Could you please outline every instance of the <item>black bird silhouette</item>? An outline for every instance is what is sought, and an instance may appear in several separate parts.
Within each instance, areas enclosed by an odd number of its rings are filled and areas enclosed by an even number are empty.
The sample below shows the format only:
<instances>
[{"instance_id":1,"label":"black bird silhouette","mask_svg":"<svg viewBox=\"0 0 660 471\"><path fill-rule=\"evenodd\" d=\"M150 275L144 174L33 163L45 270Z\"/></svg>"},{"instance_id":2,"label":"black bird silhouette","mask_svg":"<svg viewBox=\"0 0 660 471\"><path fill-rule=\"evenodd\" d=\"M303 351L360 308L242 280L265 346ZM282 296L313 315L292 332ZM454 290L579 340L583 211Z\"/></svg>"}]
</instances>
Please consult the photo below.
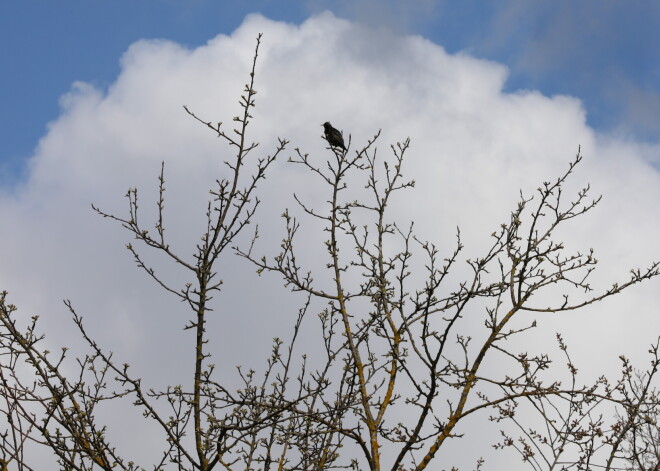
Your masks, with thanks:
<instances>
[{"instance_id":1,"label":"black bird silhouette","mask_svg":"<svg viewBox=\"0 0 660 471\"><path fill-rule=\"evenodd\" d=\"M329 122L325 122L322 126L324 127L325 137L329 144L333 147L338 147L344 150L346 150L342 134L337 129L333 128Z\"/></svg>"}]
</instances>

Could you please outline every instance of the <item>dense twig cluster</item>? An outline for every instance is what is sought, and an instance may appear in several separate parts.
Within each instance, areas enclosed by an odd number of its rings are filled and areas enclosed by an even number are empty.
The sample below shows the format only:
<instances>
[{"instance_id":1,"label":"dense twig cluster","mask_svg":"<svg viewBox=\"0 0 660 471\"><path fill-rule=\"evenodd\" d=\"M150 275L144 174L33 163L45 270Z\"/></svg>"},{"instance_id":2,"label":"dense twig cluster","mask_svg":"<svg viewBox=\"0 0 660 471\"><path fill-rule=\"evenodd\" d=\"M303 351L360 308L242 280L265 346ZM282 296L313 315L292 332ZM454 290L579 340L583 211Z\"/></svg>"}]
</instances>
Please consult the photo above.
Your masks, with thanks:
<instances>
[{"instance_id":1,"label":"dense twig cluster","mask_svg":"<svg viewBox=\"0 0 660 471\"><path fill-rule=\"evenodd\" d=\"M392 157L381 161L375 150L380 131L359 150L329 145L330 158L324 164L297 149L290 161L307 169L327 191L327 204L315 208L296 196L302 214L321 222L326 239L323 266L298 256L300 219L288 210L284 213L285 232L280 253L273 257L255 255L258 231L247 248L235 247L238 234L253 220L259 202L254 193L267 170L289 142L280 140L273 154L253 161L249 159L258 144L248 142L246 133L255 101L254 77L260 36L248 82L240 101L243 111L232 134L186 110L235 149L227 179L218 180L206 210L207 227L190 260L171 247L165 233L165 172L161 167L155 234L150 233L139 218L137 189L128 190L129 217L118 217L93 207L101 215L118 222L138 240L127 246L138 266L166 291L185 302L192 315L186 327L195 333L191 384L158 391L147 388L127 364L120 364L91 338L70 302L66 302L90 353L78 359L79 375L65 376L66 348L57 356L42 349L35 318L25 331L17 328L16 309L0 296L0 383L5 430L0 435L1 464L21 470L34 470L27 451L39 445L51 450L61 469L80 470L145 469L124 459L107 439L105 426L96 419L95 408L103 402L130 396L146 418L158 424L164 439L163 453L151 461L153 470L325 470L341 468L402 471L427 469L443 446L462 435L458 425L477 412L502 426L502 440L495 448L515 449L532 469L658 469L658 392L652 387L659 364L658 345L652 347L652 369L637 373L624 357L621 378L615 382L602 377L593 385L582 385L562 337L557 335L558 347L567 365L568 383L548 374L558 362L549 355L514 351L510 341L537 327L533 315L578 309L614 295L631 286L660 274L658 262L599 293L588 282L597 264L593 251L569 253L556 237L558 227L596 207L599 197L590 201L588 186L567 202L563 194L564 184L582 158L579 154L557 181L544 183L533 198L522 197L508 221L492 234L492 245L481 257L468 260L469 276L457 284L453 275L463 248L458 232L456 246L449 251L416 237L413 226L389 219L388 209L398 192L415 186L402 175L410 140L391 146ZM259 273L277 273L292 290L307 294L294 324L290 343L276 338L263 373L238 369L243 386L233 391L216 374L206 345L215 338L205 329L213 297L221 290L218 267L229 248L256 265ZM193 281L178 288L145 263L140 247L152 248L189 272ZM307 314L316 310L321 330L320 354L309 360L294 349ZM483 326L480 332L466 330L464 319ZM362 181L362 193L355 192L354 181Z\"/></svg>"}]
</instances>

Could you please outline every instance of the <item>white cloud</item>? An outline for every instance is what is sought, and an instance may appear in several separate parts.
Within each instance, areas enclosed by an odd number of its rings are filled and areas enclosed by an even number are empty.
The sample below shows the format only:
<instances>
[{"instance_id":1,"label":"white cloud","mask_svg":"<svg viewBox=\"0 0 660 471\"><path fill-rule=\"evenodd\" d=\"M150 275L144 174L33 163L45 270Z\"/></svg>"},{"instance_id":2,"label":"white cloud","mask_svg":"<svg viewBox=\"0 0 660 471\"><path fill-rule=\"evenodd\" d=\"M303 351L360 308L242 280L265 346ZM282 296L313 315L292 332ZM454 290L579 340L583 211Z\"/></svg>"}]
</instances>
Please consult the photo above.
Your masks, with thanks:
<instances>
[{"instance_id":1,"label":"white cloud","mask_svg":"<svg viewBox=\"0 0 660 471\"><path fill-rule=\"evenodd\" d=\"M154 217L156 182L161 160L165 160L168 195L166 213L173 248L187 256L202 232L205 203L211 183L226 171L221 161L229 155L218 139L184 113L183 104L209 120L229 123L238 112L237 98L247 77L257 32L265 33L257 73L257 105L251 137L261 142L261 152L271 152L278 137L284 137L316 159L327 159L320 123L328 120L351 136L355 147L381 129L380 154L388 153L389 144L409 137L413 140L405 175L418 181L417 188L392 208L399 217L416 219L421 235L450 250L456 226L461 226L468 252L475 254L488 243L488 235L507 219L521 189L530 196L541 182L560 175L581 144L585 158L572 179L573 189L590 181L594 192L606 195L600 207L574 225L567 242L580 250L594 247L605 268L600 283L623 280L628 269L660 258L659 235L660 174L649 163L660 155L660 148L597 134L585 124L585 112L578 99L564 96L548 97L532 91L502 94L507 72L504 66L463 55L451 55L424 38L394 36L322 13L297 27L252 15L230 36L221 35L192 51L167 41L139 41L124 54L120 76L106 92L78 82L62 100L62 115L51 124L30 163L29 179L14 195L0 198L3 243L0 247L0 283L25 314L39 313L52 345L76 345L76 337L60 299L69 297L84 315L94 336L132 364L149 381L172 384L187 381L182 372L193 357L190 334L180 332L188 317L183 305L164 295L135 267L123 246L129 241L126 232L91 212L90 202L118 215L125 215L124 191L138 186L145 218ZM257 365L274 335L286 335L291 302L274 277L253 278L254 269L229 255L220 274L228 284L211 325L222 338L216 349L227 372L235 364ZM558 315L543 321L547 340L559 329L594 371L609 367L624 352L639 360L660 331L660 292L656 281L581 314ZM282 236L279 215L285 206L293 207L292 190L322 204L325 197L307 175L281 160L262 188L264 204L259 214L265 238ZM186 281L185 275L155 260L167 279ZM124 445L137 457L139 447ZM255 333L255 321L264 328Z\"/></svg>"}]
</instances>

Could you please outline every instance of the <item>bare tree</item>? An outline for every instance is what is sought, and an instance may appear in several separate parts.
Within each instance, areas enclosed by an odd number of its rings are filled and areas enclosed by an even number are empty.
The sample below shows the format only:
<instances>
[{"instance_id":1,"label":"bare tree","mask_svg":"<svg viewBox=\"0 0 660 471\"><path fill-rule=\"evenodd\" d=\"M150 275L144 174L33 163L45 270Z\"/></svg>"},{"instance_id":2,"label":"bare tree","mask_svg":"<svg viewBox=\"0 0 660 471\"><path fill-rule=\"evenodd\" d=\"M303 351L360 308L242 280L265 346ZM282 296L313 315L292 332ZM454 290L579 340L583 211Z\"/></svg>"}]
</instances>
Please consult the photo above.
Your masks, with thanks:
<instances>
[{"instance_id":1,"label":"bare tree","mask_svg":"<svg viewBox=\"0 0 660 471\"><path fill-rule=\"evenodd\" d=\"M579 434L583 441L601 432L576 425L573 419L588 420L594 402L629 404L620 387L626 376L614 388L604 379L588 387L576 383L577 370L569 363L573 382L568 387L542 377L553 361L548 354L533 356L512 350L506 343L537 325L532 316L514 324L521 313L554 313L579 309L616 294L634 284L658 275L658 262L643 270L633 270L629 279L595 295L587 280L598 263L592 252L567 254L562 243L554 238L557 227L593 209L600 199L588 200L588 186L571 201L563 202L562 187L582 158L579 153L564 174L554 182L543 183L536 199L523 197L509 219L493 236L493 244L483 257L467 261L472 273L467 280L446 287L448 276L463 247L458 236L455 250L443 258L438 247L415 237L412 225L407 228L387 219L388 204L395 193L415 185L403 179L402 168L409 141L392 146L392 159L379 164L374 146L378 134L355 154L332 147L333 157L324 167L299 150L292 161L308 168L328 187L328 206L318 210L297 199L304 214L324 222L330 283L323 283L296 255L296 235L302 224L287 211L283 251L273 259L254 257L252 251L239 252L262 269L279 273L290 288L327 301L325 334L328 364L336 363L337 371L328 378L342 394L322 402L327 405L312 412L316 416L341 414L332 433L356 443L370 469L425 469L448 439L458 437L458 426L466 417L487 409L496 409L501 417L514 417L519 401L530 400L548 426L552 423L550 412L561 403L570 403L571 415L561 435ZM559 457L570 456L568 441L557 449L553 460L534 462L535 449L524 443L523 458L538 469L566 467ZM461 321L466 315L482 317L485 330L475 345L476 332L464 332ZM356 196L347 183L352 173L363 174L368 194ZM509 365L503 373L482 367L487 362ZM542 294L551 288L565 292L556 300ZM349 383L351 396L340 390ZM573 302L574 293L587 293ZM580 452L583 442L573 441ZM421 254L424 265L414 262ZM568 351L559 337L560 349ZM420 284L420 269L426 273ZM586 450L588 460L595 450ZM343 411L335 406L341 399Z\"/></svg>"},{"instance_id":2,"label":"bare tree","mask_svg":"<svg viewBox=\"0 0 660 471\"><path fill-rule=\"evenodd\" d=\"M650 370L643 372L637 371L633 374L633 370L627 360L623 358L626 382L622 389L626 402L613 427L614 432L610 440L613 444L613 450L608 461L608 465L617 458L621 458L627 462L625 469L640 471L660 471L660 392L654 387L652 382L660 364L659 342L650 349L653 358Z\"/></svg>"},{"instance_id":3,"label":"bare tree","mask_svg":"<svg viewBox=\"0 0 660 471\"><path fill-rule=\"evenodd\" d=\"M660 362L658 342L649 351L652 357L650 369L642 373L634 370L628 359L621 355L622 368L620 377L615 383L602 376L584 395L542 396L530 396L525 398L525 404L517 404L512 408L498 406L498 414L490 419L498 421L508 421L514 424L519 433L518 437L502 432L503 440L495 447L500 448L513 447L534 470L551 469L619 469L654 470L657 465L658 436L657 419L660 402L657 391L651 388ZM577 370L572 361L563 340L558 336L560 348L564 352L573 389L577 383ZM532 427L518 418L514 412L519 408L526 413L535 412L541 420Z\"/></svg>"},{"instance_id":4,"label":"bare tree","mask_svg":"<svg viewBox=\"0 0 660 471\"><path fill-rule=\"evenodd\" d=\"M184 302L192 316L185 328L195 332L189 384L153 391L130 368L93 340L70 302L65 301L90 353L76 359L79 375L64 375L67 350L55 355L42 349L36 318L21 330L15 307L0 296L1 412L6 425L0 439L3 466L34 470L29 451L42 446L51 451L62 470L147 469L127 460L107 438L107 427L96 418L95 409L104 402L130 396L143 416L159 425L164 449L149 465L153 470L300 470L361 469L401 471L448 465L439 451L471 431L461 425L472 416L501 423L503 440L496 447L517 450L532 469L616 469L629 463L637 469L651 469L657 430L658 397L651 387L658 365L658 346L652 348L653 367L636 377L626 359L620 380L582 385L562 337L557 336L558 350L565 358L516 350L514 342L536 327L535 316L581 309L660 274L658 261L599 292L590 287L589 278L598 263L592 251L569 253L557 236L557 229L594 208L601 198L589 199L588 185L567 201L562 189L582 158L579 152L564 174L552 182L543 183L534 197L522 197L510 217L492 236L492 245L481 257L462 261L460 232L453 248L440 247L417 236L413 224L391 219L388 210L397 194L415 185L402 174L410 140L391 145L391 157L379 160L376 146L380 133L354 151L349 135L345 148L329 145L327 162L296 149L289 161L308 170L328 199L316 208L297 196L298 209L285 211L281 252L274 256L258 256L258 228L248 246L239 246L237 236L256 218L258 184L289 142L281 138L271 154L256 158L257 145L246 138L256 94L254 83L260 35L249 79L240 101L243 111L233 132L185 110L228 144L235 154L226 163L228 177L218 180L206 209L207 228L190 257L170 245L165 231L165 164L159 173L158 217L152 234L139 217L137 188L127 191L128 215L122 218L93 207L102 216L118 222L138 241L127 246L137 265L169 295ZM243 387L233 391L216 372L206 346L217 338L204 329L222 285L216 274L231 251L254 264L260 274L276 273L291 290L306 294L287 343L277 338L262 373L238 368ZM299 255L303 216L318 222L325 239L324 264ZM149 248L189 273L191 282L176 287L145 262L142 249ZM298 353L297 339L309 317L319 322L321 352ZM555 364L565 360L569 383L558 381ZM470 275L457 282L456 267L466 262ZM482 450L475 457L477 470L483 466ZM605 416L614 420L608 429Z\"/></svg>"}]
</instances>

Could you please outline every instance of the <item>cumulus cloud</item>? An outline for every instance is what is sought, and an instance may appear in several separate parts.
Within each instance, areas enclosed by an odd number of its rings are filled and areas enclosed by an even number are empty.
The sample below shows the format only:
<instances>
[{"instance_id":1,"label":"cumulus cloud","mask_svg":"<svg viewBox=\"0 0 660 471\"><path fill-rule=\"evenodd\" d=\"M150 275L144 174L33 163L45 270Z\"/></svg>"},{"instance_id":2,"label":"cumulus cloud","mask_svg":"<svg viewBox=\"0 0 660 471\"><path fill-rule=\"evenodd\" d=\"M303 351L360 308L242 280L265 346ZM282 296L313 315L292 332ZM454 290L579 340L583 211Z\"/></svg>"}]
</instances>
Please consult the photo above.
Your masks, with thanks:
<instances>
[{"instance_id":1,"label":"cumulus cloud","mask_svg":"<svg viewBox=\"0 0 660 471\"><path fill-rule=\"evenodd\" d=\"M24 314L40 314L52 345L75 345L78 339L60 299L69 298L85 317L92 334L155 385L186 383L185 369L194 359L190 335L181 331L187 320L185 307L164 295L135 267L123 244L131 242L125 231L92 213L90 202L122 216L127 208L122 196L128 187L138 187L145 219L155 216L156 177L164 160L167 183L166 221L174 248L189 255L203 230L205 203L214 180L224 175L229 150L181 109L184 103L205 119L228 122L240 111L236 99L246 81L257 33L265 33L257 71L258 101L251 133L264 153L270 152L280 136L322 162L327 156L319 124L329 120L360 146L381 128L380 153L387 153L389 144L411 137L412 145L405 172L418 186L392 208L396 217L416 220L420 234L450 251L456 227L460 225L468 253L475 255L489 243L488 235L507 219L520 190L530 196L541 182L563 173L580 144L585 158L571 181L573 190L589 182L596 194L605 194L602 204L564 236L573 248L594 248L605 266L597 286L624 279L628 269L658 258L660 174L650 163L659 159L660 147L597 133L585 124L585 110L578 98L563 96L548 97L533 91L503 92L508 70L502 65L461 54L453 55L422 37L393 35L323 13L295 26L252 15L230 36L220 35L199 48L187 49L173 42L144 40L133 44L121 59L121 73L107 91L79 82L61 99L62 114L50 126L30 161L28 177L22 187L0 197L3 243L0 247L0 283ZM217 357L227 372L236 364L258 365L274 335L286 336L294 304L275 278L254 276L254 268L230 255L224 259L220 275L227 281L210 326L218 332ZM582 313L541 318L546 341L560 330L589 369L611 369L621 352L640 361L660 330L660 291L656 281ZM260 190L264 203L258 215L267 248L282 235L279 213L293 205L292 190L321 205L326 198L305 173L281 160ZM188 276L154 258L149 258L167 279L183 283ZM138 458L144 444L123 445ZM308 247L308 253L322 253L322 247Z\"/></svg>"}]
</instances>

